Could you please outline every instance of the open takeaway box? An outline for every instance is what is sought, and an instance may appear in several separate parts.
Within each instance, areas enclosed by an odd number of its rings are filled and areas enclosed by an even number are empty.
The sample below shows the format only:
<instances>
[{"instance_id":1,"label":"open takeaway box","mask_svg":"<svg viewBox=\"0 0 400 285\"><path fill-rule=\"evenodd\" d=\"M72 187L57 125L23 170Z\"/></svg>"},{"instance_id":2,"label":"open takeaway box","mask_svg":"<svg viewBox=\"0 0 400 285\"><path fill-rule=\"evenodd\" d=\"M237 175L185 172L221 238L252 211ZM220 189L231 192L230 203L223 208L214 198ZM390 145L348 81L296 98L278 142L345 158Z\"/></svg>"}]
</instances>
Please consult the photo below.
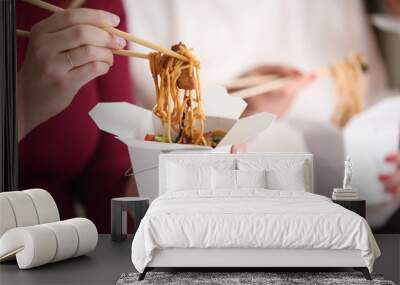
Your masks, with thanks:
<instances>
[{"instance_id":1,"label":"open takeaway box","mask_svg":"<svg viewBox=\"0 0 400 285\"><path fill-rule=\"evenodd\" d=\"M202 150L216 152L229 152L232 145L244 143L268 127L275 120L275 115L268 113L258 113L254 115L239 119L247 104L241 98L230 96L224 88L219 86L209 86L202 89L203 107L206 117L205 132L217 129L223 129L228 132L215 148L190 144L164 143L144 140L146 134L162 134L163 130L159 118L154 115L152 111L126 102L104 103L99 103L88 113L100 129L114 135L121 141L127 145L135 178L140 196L147 197L152 200L158 196L158 157L161 152L167 152L176 150L197 151Z\"/></svg>"}]
</instances>

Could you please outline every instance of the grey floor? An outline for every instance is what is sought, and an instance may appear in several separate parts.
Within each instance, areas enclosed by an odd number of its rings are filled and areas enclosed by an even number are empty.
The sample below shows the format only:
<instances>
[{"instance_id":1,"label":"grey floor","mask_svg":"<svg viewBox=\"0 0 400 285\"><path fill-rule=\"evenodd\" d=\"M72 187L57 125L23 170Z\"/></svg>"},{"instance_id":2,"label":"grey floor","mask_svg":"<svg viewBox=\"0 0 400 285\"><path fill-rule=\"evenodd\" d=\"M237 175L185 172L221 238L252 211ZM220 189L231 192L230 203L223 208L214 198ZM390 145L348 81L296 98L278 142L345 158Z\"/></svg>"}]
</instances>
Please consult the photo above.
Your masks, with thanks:
<instances>
[{"instance_id":1,"label":"grey floor","mask_svg":"<svg viewBox=\"0 0 400 285\"><path fill-rule=\"evenodd\" d=\"M400 234L388 234L386 235L381 234L377 235L374 235L381 251L381 257L376 260L373 271L384 275L385 279L391 280L397 284L400 284Z\"/></svg>"},{"instance_id":2,"label":"grey floor","mask_svg":"<svg viewBox=\"0 0 400 285\"><path fill-rule=\"evenodd\" d=\"M15 262L4 263L0 265L0 285L17 284L115 284L119 277L122 273L135 271L130 259L130 248L132 238L120 243L115 243L111 241L109 235L100 235L98 248L90 255L43 266L34 269L26 270L19 270ZM383 274L385 278L400 284L400 235L377 235L376 238L382 252L382 257L377 260L375 266L375 272Z\"/></svg>"},{"instance_id":3,"label":"grey floor","mask_svg":"<svg viewBox=\"0 0 400 285\"><path fill-rule=\"evenodd\" d=\"M95 251L87 256L83 256L72 259L59 262L28 270L19 270L15 262L4 263L0 265L0 285L17 284L110 284L115 284L122 273L134 270L130 257L130 250L132 238L120 243L115 243L111 241L110 235L100 235L98 245Z\"/></svg>"}]
</instances>

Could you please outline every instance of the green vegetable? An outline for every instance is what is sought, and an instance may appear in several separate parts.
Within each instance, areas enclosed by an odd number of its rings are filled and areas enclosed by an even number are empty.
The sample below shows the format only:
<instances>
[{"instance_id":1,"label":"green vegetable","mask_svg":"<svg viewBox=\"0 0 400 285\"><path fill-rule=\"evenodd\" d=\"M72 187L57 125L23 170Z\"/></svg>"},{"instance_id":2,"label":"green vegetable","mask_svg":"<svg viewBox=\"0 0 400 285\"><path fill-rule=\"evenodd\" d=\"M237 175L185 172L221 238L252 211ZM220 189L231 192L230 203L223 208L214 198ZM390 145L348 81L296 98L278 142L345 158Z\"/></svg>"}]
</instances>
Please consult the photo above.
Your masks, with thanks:
<instances>
[{"instance_id":1,"label":"green vegetable","mask_svg":"<svg viewBox=\"0 0 400 285\"><path fill-rule=\"evenodd\" d=\"M157 134L159 135L155 135L154 140L154 141L159 142L164 142L164 143L168 142L166 135L165 137L161 134Z\"/></svg>"}]
</instances>

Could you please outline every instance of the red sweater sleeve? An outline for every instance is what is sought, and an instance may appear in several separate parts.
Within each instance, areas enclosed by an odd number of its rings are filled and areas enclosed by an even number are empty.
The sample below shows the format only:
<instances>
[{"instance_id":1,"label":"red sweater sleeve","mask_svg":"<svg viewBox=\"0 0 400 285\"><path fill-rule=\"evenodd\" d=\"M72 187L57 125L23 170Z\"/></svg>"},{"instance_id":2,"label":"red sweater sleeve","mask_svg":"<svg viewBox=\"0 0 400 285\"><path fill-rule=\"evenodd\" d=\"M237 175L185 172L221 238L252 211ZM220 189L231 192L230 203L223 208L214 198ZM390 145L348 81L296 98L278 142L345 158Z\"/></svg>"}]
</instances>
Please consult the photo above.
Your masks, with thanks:
<instances>
[{"instance_id":1,"label":"red sweater sleeve","mask_svg":"<svg viewBox=\"0 0 400 285\"><path fill-rule=\"evenodd\" d=\"M129 180L124 174L131 165L127 147L111 135L99 130L93 121L89 118L88 112L99 102L121 101L128 102L133 102L132 81L129 70L129 58L120 56L114 56L114 64L106 75L97 78L81 88L69 107L59 114L36 128L19 143L19 160L20 186L27 188L46 188L56 198L60 211L64 218L69 218L73 215L72 201L79 197L83 204L87 217L94 221L100 233L107 233L110 229L110 201L112 197L124 196ZM33 24L47 17L50 13L21 1L17 1L17 28L29 30ZM120 16L121 22L118 28L126 30L126 17L122 0L85 0L83 7L108 11ZM28 40L18 38L18 65L21 67ZM48 0L53 4L64 7L71 1L68 0Z\"/></svg>"},{"instance_id":2,"label":"red sweater sleeve","mask_svg":"<svg viewBox=\"0 0 400 285\"><path fill-rule=\"evenodd\" d=\"M98 224L103 225L98 232L109 232L110 218L110 208L99 210L97 205L102 204L104 200L108 200L109 205L111 198L124 195L128 182L128 177L123 175L130 167L130 161L126 145L117 140L114 136L101 131L100 139L96 149L95 155L86 168L83 175L78 182L79 186L82 190L83 198L87 207L87 214L89 218L93 218L97 221L104 220ZM100 102L117 102L115 101L133 102L133 90L132 81L129 68L129 58L116 55L114 58L114 64L107 74L97 79L96 82L98 89ZM122 19L118 28L125 31L127 30L126 17L122 1L118 0L108 1L110 0L95 0L91 1L87 1L87 7L100 9L108 11L118 15Z\"/></svg>"}]
</instances>

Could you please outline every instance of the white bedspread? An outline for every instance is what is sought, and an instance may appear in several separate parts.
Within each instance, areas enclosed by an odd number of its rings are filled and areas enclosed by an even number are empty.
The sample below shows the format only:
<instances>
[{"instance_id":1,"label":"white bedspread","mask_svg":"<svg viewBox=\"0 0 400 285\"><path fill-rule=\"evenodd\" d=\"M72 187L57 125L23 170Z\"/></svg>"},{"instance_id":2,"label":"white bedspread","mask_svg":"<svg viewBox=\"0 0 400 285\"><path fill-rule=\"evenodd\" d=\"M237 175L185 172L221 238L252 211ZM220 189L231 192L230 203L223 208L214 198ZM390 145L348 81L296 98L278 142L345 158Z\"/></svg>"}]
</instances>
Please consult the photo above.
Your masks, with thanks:
<instances>
[{"instance_id":1,"label":"white bedspread","mask_svg":"<svg viewBox=\"0 0 400 285\"><path fill-rule=\"evenodd\" d=\"M249 190L208 192L202 191L187 191L167 193L154 200L139 227L132 244L132 261L136 269L141 273L152 259L153 251L157 249L174 248L258 248L345 249L356 249L360 250L367 267L372 271L374 260L381 254L367 222L360 216L332 202L326 197L304 192L248 189Z\"/></svg>"}]
</instances>

